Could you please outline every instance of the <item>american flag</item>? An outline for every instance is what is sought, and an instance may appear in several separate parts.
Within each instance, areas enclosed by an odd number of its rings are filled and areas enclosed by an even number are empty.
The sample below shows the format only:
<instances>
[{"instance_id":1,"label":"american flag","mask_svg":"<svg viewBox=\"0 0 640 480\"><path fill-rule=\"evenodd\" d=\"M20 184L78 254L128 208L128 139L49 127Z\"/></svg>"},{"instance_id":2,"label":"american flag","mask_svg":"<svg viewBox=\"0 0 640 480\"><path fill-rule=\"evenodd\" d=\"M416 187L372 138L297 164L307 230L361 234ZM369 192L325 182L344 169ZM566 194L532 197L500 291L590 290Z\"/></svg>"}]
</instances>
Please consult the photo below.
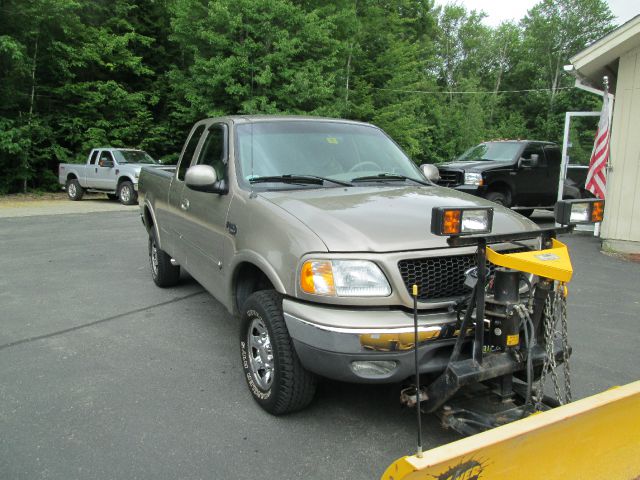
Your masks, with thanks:
<instances>
[{"instance_id":1,"label":"american flag","mask_svg":"<svg viewBox=\"0 0 640 480\"><path fill-rule=\"evenodd\" d=\"M591 156L585 187L589 191L599 198L604 200L606 189L606 168L609 158L609 129L609 95L605 91L602 111L600 117L593 150Z\"/></svg>"}]
</instances>

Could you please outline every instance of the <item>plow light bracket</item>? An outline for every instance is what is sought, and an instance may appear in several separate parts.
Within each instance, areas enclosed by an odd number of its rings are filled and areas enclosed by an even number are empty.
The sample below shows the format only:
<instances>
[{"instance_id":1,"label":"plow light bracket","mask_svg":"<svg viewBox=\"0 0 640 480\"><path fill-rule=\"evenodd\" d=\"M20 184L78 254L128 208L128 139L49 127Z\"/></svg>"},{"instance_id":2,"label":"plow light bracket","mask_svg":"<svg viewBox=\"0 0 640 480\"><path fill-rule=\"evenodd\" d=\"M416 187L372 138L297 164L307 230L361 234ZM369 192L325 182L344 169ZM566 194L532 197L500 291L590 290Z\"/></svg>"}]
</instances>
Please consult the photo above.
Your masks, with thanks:
<instances>
[{"instance_id":1,"label":"plow light bracket","mask_svg":"<svg viewBox=\"0 0 640 480\"><path fill-rule=\"evenodd\" d=\"M491 232L493 216L493 207L434 207L432 210L431 231L434 235L443 236L458 236L478 234L487 234Z\"/></svg>"},{"instance_id":2,"label":"plow light bracket","mask_svg":"<svg viewBox=\"0 0 640 480\"><path fill-rule=\"evenodd\" d=\"M561 200L556 203L554 211L556 223L563 225L589 224L601 222L603 218L604 208L604 200L598 199L575 199L571 200Z\"/></svg>"}]
</instances>

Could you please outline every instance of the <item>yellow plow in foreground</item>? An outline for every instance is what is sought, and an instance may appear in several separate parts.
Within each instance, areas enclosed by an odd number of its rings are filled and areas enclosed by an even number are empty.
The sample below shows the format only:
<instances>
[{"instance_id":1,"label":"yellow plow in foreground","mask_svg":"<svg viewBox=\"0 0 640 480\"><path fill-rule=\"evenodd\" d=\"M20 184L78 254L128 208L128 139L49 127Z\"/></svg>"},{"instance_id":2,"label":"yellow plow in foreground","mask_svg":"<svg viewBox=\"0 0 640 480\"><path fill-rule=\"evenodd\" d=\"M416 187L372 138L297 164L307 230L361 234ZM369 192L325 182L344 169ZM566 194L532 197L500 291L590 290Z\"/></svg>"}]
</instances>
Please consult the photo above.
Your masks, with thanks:
<instances>
[{"instance_id":1,"label":"yellow plow in foreground","mask_svg":"<svg viewBox=\"0 0 640 480\"><path fill-rule=\"evenodd\" d=\"M389 466L381 478L385 480L454 480L499 479L538 480L546 479L613 480L640 480L640 380L557 408L533 415L518 421L424 452L421 459L416 456L402 457Z\"/></svg>"}]
</instances>

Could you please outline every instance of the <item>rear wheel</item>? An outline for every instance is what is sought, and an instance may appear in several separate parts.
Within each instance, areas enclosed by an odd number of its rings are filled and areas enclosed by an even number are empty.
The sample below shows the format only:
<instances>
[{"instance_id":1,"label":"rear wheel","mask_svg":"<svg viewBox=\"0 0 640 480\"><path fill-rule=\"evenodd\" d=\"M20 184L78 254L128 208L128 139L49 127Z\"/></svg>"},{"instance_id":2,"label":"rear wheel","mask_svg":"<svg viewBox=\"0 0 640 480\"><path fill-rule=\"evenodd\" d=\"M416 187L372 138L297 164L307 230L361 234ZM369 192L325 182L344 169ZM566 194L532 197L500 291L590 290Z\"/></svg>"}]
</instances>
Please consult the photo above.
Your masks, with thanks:
<instances>
[{"instance_id":1,"label":"rear wheel","mask_svg":"<svg viewBox=\"0 0 640 480\"><path fill-rule=\"evenodd\" d=\"M123 181L118 188L118 197L121 203L125 205L132 205L137 204L137 193L134 189L132 182L128 181Z\"/></svg>"},{"instance_id":2,"label":"rear wheel","mask_svg":"<svg viewBox=\"0 0 640 480\"><path fill-rule=\"evenodd\" d=\"M73 201L77 201L81 200L85 192L83 187L81 187L77 179L69 179L66 183L66 189L69 199Z\"/></svg>"},{"instance_id":3,"label":"rear wheel","mask_svg":"<svg viewBox=\"0 0 640 480\"><path fill-rule=\"evenodd\" d=\"M301 365L294 348L283 317L282 306L282 295L272 290L254 292L246 301L242 310L242 323L240 333L241 358L245 377L250 391L254 399L263 409L272 414L279 415L303 409L313 400L316 387L316 377Z\"/></svg>"},{"instance_id":4,"label":"rear wheel","mask_svg":"<svg viewBox=\"0 0 640 480\"><path fill-rule=\"evenodd\" d=\"M180 275L180 267L171 264L171 257L165 252L159 248L154 228L152 226L149 236L149 257L152 276L154 283L158 286L164 288L173 286L178 283Z\"/></svg>"}]
</instances>

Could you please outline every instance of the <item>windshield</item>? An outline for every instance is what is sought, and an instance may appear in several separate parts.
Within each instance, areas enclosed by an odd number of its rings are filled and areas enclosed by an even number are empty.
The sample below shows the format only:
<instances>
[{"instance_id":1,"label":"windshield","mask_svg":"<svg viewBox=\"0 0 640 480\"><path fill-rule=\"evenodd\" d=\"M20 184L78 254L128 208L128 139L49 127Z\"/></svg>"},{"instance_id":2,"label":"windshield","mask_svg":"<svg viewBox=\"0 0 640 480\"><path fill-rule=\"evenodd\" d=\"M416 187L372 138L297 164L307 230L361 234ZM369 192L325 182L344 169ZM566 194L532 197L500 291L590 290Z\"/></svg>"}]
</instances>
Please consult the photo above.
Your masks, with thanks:
<instances>
[{"instance_id":1,"label":"windshield","mask_svg":"<svg viewBox=\"0 0 640 480\"><path fill-rule=\"evenodd\" d=\"M513 161L521 146L521 144L508 142L488 142L477 145L471 148L461 155L457 160L464 161L475 161L479 160L486 161Z\"/></svg>"},{"instance_id":2,"label":"windshield","mask_svg":"<svg viewBox=\"0 0 640 480\"><path fill-rule=\"evenodd\" d=\"M140 150L115 150L114 152L117 160L119 164L129 163L136 164L157 164L158 162L145 152Z\"/></svg>"},{"instance_id":3,"label":"windshield","mask_svg":"<svg viewBox=\"0 0 640 480\"><path fill-rule=\"evenodd\" d=\"M424 182L424 178L418 169L393 141L377 128L369 126L327 121L308 121L280 121L245 124L236 126L237 136L237 155L240 173L238 177L244 181L245 186L251 182L257 185L259 178L285 176L310 176L345 182L349 182L355 178L385 174L393 174ZM326 186L336 186L340 184L327 182Z\"/></svg>"}]
</instances>

